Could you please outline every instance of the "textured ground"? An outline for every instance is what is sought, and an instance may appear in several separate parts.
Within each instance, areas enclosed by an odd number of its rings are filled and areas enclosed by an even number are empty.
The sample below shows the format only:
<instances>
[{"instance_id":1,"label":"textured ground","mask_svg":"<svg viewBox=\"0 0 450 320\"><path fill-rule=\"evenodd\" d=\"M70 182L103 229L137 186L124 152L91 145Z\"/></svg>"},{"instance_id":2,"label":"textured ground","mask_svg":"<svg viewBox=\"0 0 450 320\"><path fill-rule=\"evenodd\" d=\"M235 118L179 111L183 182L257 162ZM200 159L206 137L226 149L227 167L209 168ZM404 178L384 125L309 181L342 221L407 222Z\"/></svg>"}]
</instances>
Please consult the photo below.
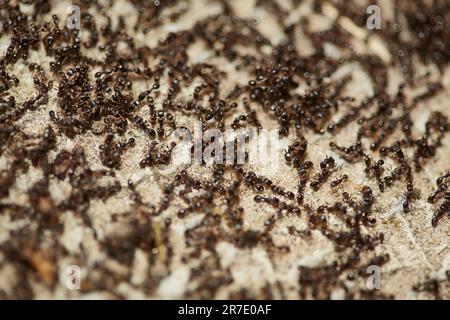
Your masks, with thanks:
<instances>
[{"instance_id":1,"label":"textured ground","mask_svg":"<svg viewBox=\"0 0 450 320\"><path fill-rule=\"evenodd\" d=\"M449 196L443 191L434 202L426 200L440 186L450 184L450 178L435 182L450 169L450 47L450 9L446 1L436 1L434 12L428 0L408 7L407 1L379 1L383 20L382 29L369 33L365 26L365 1L212 1L149 2L137 1L101 1L97 4L79 3L82 15L81 45L77 45L76 36L63 27L68 1L38 1L30 5L17 1L1 1L0 167L0 298L261 298L292 299L305 298L362 299L381 298L414 299L450 298L450 240ZM229 127L239 115L247 115L241 126L289 129L280 135L285 149L295 141L307 141L307 151L299 154L299 163L312 162L303 191L298 189L302 179L301 166L287 162L281 151L278 169L270 165L269 159L260 159L257 165L225 166L193 165L169 170L163 159L173 139L169 130L182 126L192 128L193 120L202 120L207 127ZM310 185L325 158L333 156L335 167L317 192ZM66 289L68 265L78 265L82 271L81 290ZM381 267L381 290L371 290L366 287L368 265ZM148 128L159 129L157 110L164 110L163 134L154 138L135 116L142 117ZM354 145L360 136L361 145L348 157L329 142L342 146ZM249 174L250 170L285 190L285 195ZM349 180L332 189L330 183L346 174ZM156 82L160 85L140 101L139 94L152 88ZM375 162L385 160L377 180ZM258 195L278 198L267 202L259 201ZM369 145L381 136L380 144L371 149ZM413 192L407 193L408 181L414 182ZM52 13L61 17L59 23L52 22ZM335 129L328 129L331 123L343 123ZM133 138L131 145L115 145ZM153 160L141 163L149 152ZM153 151L151 140L160 142ZM440 208L443 213L432 222ZM39 39L32 45L34 33Z\"/></svg>"}]
</instances>

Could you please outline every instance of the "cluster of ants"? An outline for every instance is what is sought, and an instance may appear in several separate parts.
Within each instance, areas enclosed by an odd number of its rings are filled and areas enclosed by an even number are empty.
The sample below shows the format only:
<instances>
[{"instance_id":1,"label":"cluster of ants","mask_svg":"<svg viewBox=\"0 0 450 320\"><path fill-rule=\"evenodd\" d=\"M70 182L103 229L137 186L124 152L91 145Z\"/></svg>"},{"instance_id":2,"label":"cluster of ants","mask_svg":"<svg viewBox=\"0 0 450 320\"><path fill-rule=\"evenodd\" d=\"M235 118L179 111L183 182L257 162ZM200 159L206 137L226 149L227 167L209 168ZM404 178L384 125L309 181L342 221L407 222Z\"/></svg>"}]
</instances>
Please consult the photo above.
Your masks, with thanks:
<instances>
[{"instance_id":1,"label":"cluster of ants","mask_svg":"<svg viewBox=\"0 0 450 320\"><path fill-rule=\"evenodd\" d=\"M55 260L64 250L55 238L64 229L57 215L69 210L76 212L98 238L89 214L90 202L96 199L106 200L122 192L130 191L134 230L129 237L103 240L108 255L126 264L132 264L132 249L139 248L153 252L149 263L154 266L160 258L169 270L173 253L168 230L174 218L183 219L192 213L207 212L199 224L185 230L185 243L190 250L182 260L201 259L203 250L212 254L192 271L192 278L200 282L197 289L186 294L198 297L214 297L219 287L233 282L230 270L221 266L216 247L219 241L226 240L241 248L264 246L273 260L277 253L290 251L290 246L276 246L271 232L283 218L307 214L307 229L288 228L290 236L309 237L313 230L322 233L342 255L330 265L315 268L299 267L300 296L306 298L310 289L315 298L329 297L335 286L345 287L347 297L355 297L342 279L344 272L351 281L364 270L363 253L373 251L384 239L384 234L366 234L377 221L374 215L375 191L368 186L361 186L358 199L345 190L331 203L314 207L305 199L327 186L334 191L343 189L350 179L348 174L336 175L339 170L336 159L329 155L317 164L308 159L308 138L312 135L334 135L356 123L358 127L356 140L351 146L342 146L333 141L328 146L347 163L364 163L364 175L375 181L381 194L398 183L404 183L403 209L406 214L414 209L413 202L421 197L413 179L436 155L450 129L448 115L438 112L431 113L421 138L413 137L411 113L422 103L442 92L443 86L437 82L428 82L427 91L408 102L403 90L415 80L411 57L416 54L425 62L434 61L440 69L450 61L449 35L441 18L450 13L449 5L436 3L430 6L423 1L407 4L396 4L398 11L404 14L418 41L408 46L403 43L398 26L390 25L382 35L405 79L393 98L387 92L387 66L377 56L350 54L336 60L325 54L324 45L330 40L344 52L348 52L350 36L337 25L326 32L310 32L307 19L288 25L288 12L272 0L259 0L256 5L270 12L282 27L286 39L275 45L248 19L239 18L227 1L218 0L223 13L196 21L191 29L170 33L153 48L141 44L128 33L124 18L119 16L116 27L105 12L107 23L99 26L87 9L103 7L95 1L81 1L81 27L89 35L87 40L81 41L80 31L62 27L61 16L46 17L51 10L50 1L29 2L34 7L31 16L22 12L20 6L8 2L0 4L1 34L10 37L10 43L0 61L0 155L12 159L0 177L0 200L7 199L19 175L28 173L30 165L43 171L43 178L28 188L29 206L0 202L0 209L14 212L15 217L31 217L38 222L38 232L29 236L41 239L43 230L53 230L57 249L51 259ZM135 181L129 180L125 189L114 177L121 168L123 157L137 147L137 139L148 140L148 148L136 170L156 169L169 164L176 142L167 143L171 132L179 127L180 119L200 120L205 130L212 127L225 130L229 118L233 129L251 126L262 129L262 113L275 120L281 136L295 135L294 141L285 151L285 162L296 170L298 178L296 190L289 190L241 165L213 165L211 180L196 178L187 170L180 171L162 186L162 196L158 205L146 202ZM176 6L176 1L131 1L139 13L134 31L145 33L166 23L175 21L185 13ZM227 93L220 89L227 76L218 66L207 62L189 63L188 47L197 40L204 43L206 48L240 70L247 70L253 79L244 84L237 84ZM347 76L335 81L326 81L342 64L358 61L371 78L375 93L355 105L356 99L342 95L353 77ZM70 140L88 133L102 140L97 156L106 169L91 170L82 147L59 151L58 143L63 135ZM253 198L256 206L267 205L276 212L266 220L262 231L249 230L244 224L243 189L257 194ZM56 102L48 113L48 123L39 142L21 130L22 117L49 104L52 89L57 91ZM436 179L436 190L427 198L436 208L431 223L434 228L450 210L449 172ZM22 78L14 72L14 65L26 64L31 73L36 94L19 103L12 90L20 88ZM25 239L0 245L19 269L33 269L26 258L12 253L26 243ZM72 188L69 196L57 204L51 196L50 185L53 179L68 180ZM296 31L301 25L316 51L307 57L295 46ZM340 15L349 17L358 24L364 23L355 11L356 7L337 0L336 5ZM30 56L41 49L50 60L49 65L28 62ZM173 217L165 218L159 233L154 220L166 214L171 206L182 206ZM337 232L329 222L330 215L336 217L346 228ZM97 48L105 57L100 59L88 57L83 51ZM162 277L154 276L144 290L154 291ZM266 286L266 296L273 296L272 290L284 295L282 285L276 287ZM180 98L180 93L199 79L188 98ZM390 259L387 255L376 255L371 263L384 264ZM31 289L25 278L21 284L23 297L29 296ZM260 54L241 53L238 47L254 47ZM299 79L306 82L307 90L304 94L293 93L300 86ZM91 288L101 288L112 281L92 281ZM360 296L370 298L385 296L360 290ZM147 90L135 93L137 82L147 84ZM403 136L392 144L386 144L399 130ZM397 165L388 173L384 165L388 159ZM321 1L314 1L313 10L320 14ZM125 138L131 130L143 134L134 138ZM272 49L270 56L263 54L266 45ZM162 14L165 8L174 9L171 15ZM344 114L337 120L333 120L340 110ZM113 182L106 185L99 183L103 179ZM241 106L245 112L236 115ZM148 60L158 62L151 67ZM381 159L373 159L378 151ZM118 48L127 47L125 54ZM406 154L413 151L411 160Z\"/></svg>"}]
</instances>

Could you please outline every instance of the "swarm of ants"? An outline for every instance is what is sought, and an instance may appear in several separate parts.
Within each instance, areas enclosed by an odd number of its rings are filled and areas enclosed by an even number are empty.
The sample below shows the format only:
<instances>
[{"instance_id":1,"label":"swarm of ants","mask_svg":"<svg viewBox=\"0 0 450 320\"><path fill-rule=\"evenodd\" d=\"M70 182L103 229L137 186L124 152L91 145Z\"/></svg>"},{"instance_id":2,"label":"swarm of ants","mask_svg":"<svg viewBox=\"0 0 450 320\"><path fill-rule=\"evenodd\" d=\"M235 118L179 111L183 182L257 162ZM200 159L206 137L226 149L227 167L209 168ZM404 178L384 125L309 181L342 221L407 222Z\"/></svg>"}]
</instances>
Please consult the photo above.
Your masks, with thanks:
<instances>
[{"instance_id":1,"label":"swarm of ants","mask_svg":"<svg viewBox=\"0 0 450 320\"><path fill-rule=\"evenodd\" d=\"M0 176L0 212L11 212L15 218L27 217L35 222L37 228L24 230L0 245L0 250L19 271L38 273L49 288L56 288L55 274L44 274L29 255L20 253L20 248L36 243L30 250L37 250L44 241L44 231L49 230L54 239L65 229L60 218L70 211L75 213L112 258L130 267L136 247L151 252L149 281L141 288L153 295L161 280L170 273L174 255L170 233L172 223L204 212L199 224L185 229L184 236L187 253L181 257L182 262L200 261L191 273L191 281L198 281L198 287L186 293L188 297L213 298L220 288L234 282L229 268L222 267L216 245L224 240L242 249L263 246L271 260L292 250L292 246L276 244L272 231L293 217L306 219L308 225L301 230L291 224L287 229L290 237L306 241L317 231L332 243L339 257L330 264L318 267L299 266L299 297L329 298L334 287L344 287L346 298L391 298L382 294L351 291L347 284L363 273L367 263L382 265L389 261L389 255L374 254L375 248L384 241L385 234L370 231L376 224L376 193L387 193L399 186L403 189L402 206L404 215L415 210L414 202L424 198L414 180L424 172L444 146L450 130L449 114L437 111L429 113L422 136L415 136L412 112L445 90L440 82L428 81L425 92L407 100L405 90L412 87L417 78L412 61L416 56L424 63L434 61L441 71L450 61L450 33L434 15L450 17L450 5L420 1L408 5L396 3L396 22L401 12L414 32L412 44L405 44L398 28L390 25L381 35L394 59L392 64L400 69L404 79L393 96L388 93L388 65L375 54L362 55L348 49L351 36L337 25L326 32L309 31L307 18L297 23L287 22L288 12L272 0L261 0L256 5L270 12L282 28L285 39L276 45L255 27L252 20L241 18L227 1L219 1L221 14L196 21L190 29L170 33L153 48L142 43L126 30L130 27L144 35L183 16L175 1L130 1L137 12L136 26L127 26L122 16L114 26L105 6L103 23L87 11L104 6L96 1L81 1L81 30L66 28L62 16L48 16L52 1L28 1L33 11L26 15L16 3L7 1L0 4L1 35L10 37L9 45L0 58L0 156L9 159ZM171 132L182 127L182 119L200 121L205 128L234 129L253 127L259 130L267 117L275 122L281 137L293 138L284 153L284 161L294 170L297 179L293 191L243 165L212 165L210 178L200 177L188 169L182 169L152 186L151 197L161 189L158 201L148 201L131 175L121 182L123 164L129 155L138 152L138 140L146 142L146 149L134 169L149 173L169 165L176 142L170 142ZM99 236L89 210L95 200L106 201L119 195L130 199L130 213L112 217L132 227L132 232L123 238ZM212 62L190 62L188 48L196 41L238 70L246 70L252 80L236 84L227 93L222 89L228 75ZM349 75L335 81L328 80L340 67L349 62L359 62L373 83L373 94L359 101L344 94L353 77ZM437 228L445 216L450 217L450 171L437 178L435 190L426 198L435 208L430 226ZM328 145L333 154L312 162L310 143L315 136L330 139L353 125L357 138L347 147L340 141L331 141ZM95 152L103 168L92 169L84 145L62 150L58 146L63 139L74 140L91 135L100 141ZM19 177L30 172L31 168L42 170L42 177L27 189L28 204L8 201ZM254 207L272 210L262 229L257 231L247 225L244 201L250 192ZM24 117L49 107L46 125L39 139L28 134L22 128ZM355 168L362 163L364 177L377 185L374 189L364 184L351 192L352 174L339 170L338 158ZM35 94L22 100L15 94L25 80L13 70L20 65L28 66ZM315 48L315 54L305 55L295 41L298 25L305 28L304 33ZM102 280L88 278L89 290L108 289L115 276L103 269ZM67 181L71 188L65 199L58 201L52 198L51 185L57 181ZM364 23L345 1L335 1L339 16L352 18L358 26ZM286 285L268 283L258 297L285 296ZM15 294L29 299L34 294L28 278L23 277ZM54 263L68 252L55 239L48 260ZM348 54L340 60L327 55L324 48L329 41ZM331 202L318 205L310 199L328 191L332 194ZM231 297L255 298L246 290L230 293ZM31 62L30 58L39 52L47 57L39 63ZM334 217L345 227L338 230L329 222ZM95 47L104 57L84 54ZM316 0L312 9L320 14L322 1ZM256 49L257 54L241 52L240 47ZM438 293L439 282L425 285ZM302 85L307 87L303 94L295 90ZM174 9L172 14L165 14L164 8ZM0 298L8 295L0 290ZM388 170L387 162L395 164Z\"/></svg>"}]
</instances>

